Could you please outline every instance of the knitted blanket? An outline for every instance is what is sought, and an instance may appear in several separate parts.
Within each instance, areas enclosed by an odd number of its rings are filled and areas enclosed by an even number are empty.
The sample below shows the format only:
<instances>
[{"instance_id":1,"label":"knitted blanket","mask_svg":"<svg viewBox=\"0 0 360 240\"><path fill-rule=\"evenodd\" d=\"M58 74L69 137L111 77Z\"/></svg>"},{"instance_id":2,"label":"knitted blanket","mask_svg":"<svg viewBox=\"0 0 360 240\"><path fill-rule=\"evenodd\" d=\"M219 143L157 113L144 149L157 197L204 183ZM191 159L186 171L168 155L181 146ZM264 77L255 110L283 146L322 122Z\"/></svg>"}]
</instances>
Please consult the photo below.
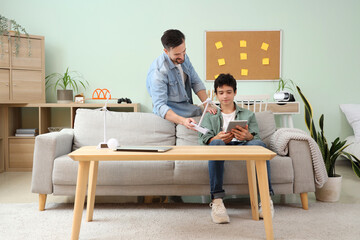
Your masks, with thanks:
<instances>
[{"instance_id":1,"label":"knitted blanket","mask_svg":"<svg viewBox=\"0 0 360 240\"><path fill-rule=\"evenodd\" d=\"M314 139L303 131L299 129L291 128L280 128L273 134L270 140L270 149L277 153L279 155L284 156L288 155L288 144L290 140L300 140L307 141L309 145L315 177L315 185L320 189L323 185L323 184L327 182L328 178L324 161L320 150L317 144Z\"/></svg>"}]
</instances>

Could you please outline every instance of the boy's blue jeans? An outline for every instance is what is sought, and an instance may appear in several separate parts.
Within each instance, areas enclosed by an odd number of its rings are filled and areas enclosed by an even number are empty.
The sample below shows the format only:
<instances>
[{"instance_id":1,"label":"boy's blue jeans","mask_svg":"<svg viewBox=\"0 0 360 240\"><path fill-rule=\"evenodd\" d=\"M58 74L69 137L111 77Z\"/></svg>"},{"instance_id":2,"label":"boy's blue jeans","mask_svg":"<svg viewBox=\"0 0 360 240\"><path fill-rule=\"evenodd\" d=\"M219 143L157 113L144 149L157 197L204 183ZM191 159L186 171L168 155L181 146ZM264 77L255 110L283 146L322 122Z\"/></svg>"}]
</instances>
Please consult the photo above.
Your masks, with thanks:
<instances>
[{"instance_id":1,"label":"boy's blue jeans","mask_svg":"<svg viewBox=\"0 0 360 240\"><path fill-rule=\"evenodd\" d=\"M211 199L222 198L225 196L225 192L223 189L224 164L224 161L220 161L216 160L218 161L208 161L209 174L210 180L210 187ZM222 140L218 139L212 141L209 145L253 145L266 147L265 143L260 140L253 140L245 142L231 142L227 144L225 144ZM270 178L271 180L270 169L270 162L266 160L268 177L269 191L272 196L274 194L272 188Z\"/></svg>"}]
</instances>

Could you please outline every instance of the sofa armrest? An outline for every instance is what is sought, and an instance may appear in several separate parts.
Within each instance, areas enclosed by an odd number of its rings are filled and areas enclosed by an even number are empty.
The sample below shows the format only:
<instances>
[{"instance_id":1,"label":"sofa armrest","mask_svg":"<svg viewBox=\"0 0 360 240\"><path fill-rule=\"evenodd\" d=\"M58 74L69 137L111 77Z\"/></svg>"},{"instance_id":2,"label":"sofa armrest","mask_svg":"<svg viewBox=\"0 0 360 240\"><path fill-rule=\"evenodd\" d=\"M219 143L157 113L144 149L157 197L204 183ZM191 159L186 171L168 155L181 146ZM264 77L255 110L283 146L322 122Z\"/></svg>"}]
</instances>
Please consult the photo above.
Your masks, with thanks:
<instances>
[{"instance_id":1,"label":"sofa armrest","mask_svg":"<svg viewBox=\"0 0 360 240\"><path fill-rule=\"evenodd\" d=\"M294 193L315 192L315 183L313 166L312 159L308 142L303 140L289 140L289 156L292 160L293 167L294 173Z\"/></svg>"},{"instance_id":2,"label":"sofa armrest","mask_svg":"<svg viewBox=\"0 0 360 240\"><path fill-rule=\"evenodd\" d=\"M35 138L35 142L33 162L32 179L31 190L33 193L48 194L52 193L53 189L52 188L52 176L54 159L60 156L70 153L72 149L73 141L73 129L65 129L60 132L48 133L39 135Z\"/></svg>"}]
</instances>

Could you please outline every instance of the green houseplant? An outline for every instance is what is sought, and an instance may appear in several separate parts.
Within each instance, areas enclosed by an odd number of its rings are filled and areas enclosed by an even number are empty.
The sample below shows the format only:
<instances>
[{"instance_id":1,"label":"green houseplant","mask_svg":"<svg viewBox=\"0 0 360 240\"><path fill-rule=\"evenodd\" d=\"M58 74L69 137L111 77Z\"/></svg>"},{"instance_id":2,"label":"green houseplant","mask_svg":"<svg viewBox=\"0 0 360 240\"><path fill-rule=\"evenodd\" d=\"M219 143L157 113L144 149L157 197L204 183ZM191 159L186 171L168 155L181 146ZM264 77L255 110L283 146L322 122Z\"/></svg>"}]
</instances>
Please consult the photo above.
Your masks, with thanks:
<instances>
[{"instance_id":1,"label":"green houseplant","mask_svg":"<svg viewBox=\"0 0 360 240\"><path fill-rule=\"evenodd\" d=\"M288 90L292 92L294 92L294 88L295 86L294 82L290 79L286 79L280 78L278 84L278 86L276 92L280 92Z\"/></svg>"},{"instance_id":2,"label":"green houseplant","mask_svg":"<svg viewBox=\"0 0 360 240\"><path fill-rule=\"evenodd\" d=\"M14 38L15 51L15 55L17 56L19 52L20 46L20 35L24 33L27 37L28 41L28 55L31 56L31 43L29 35L25 29L24 27L23 27L14 20L13 19L9 19L1 15L0 16L0 35L3 36L7 36L9 41L13 33ZM2 39L0 39L1 50L1 54L5 53L4 52L3 45L4 44Z\"/></svg>"},{"instance_id":3,"label":"green houseplant","mask_svg":"<svg viewBox=\"0 0 360 240\"><path fill-rule=\"evenodd\" d=\"M274 95L274 99L281 105L286 104L286 102L291 102L295 101L294 94L292 93L296 92L294 90L295 86L294 82L290 79L286 79L280 78L278 83L277 88Z\"/></svg>"},{"instance_id":4,"label":"green houseplant","mask_svg":"<svg viewBox=\"0 0 360 240\"><path fill-rule=\"evenodd\" d=\"M351 161L353 170L358 177L360 177L360 162L358 158L344 150L350 145L345 143L347 141L341 141L339 137L329 144L325 136L324 129L324 114L321 115L319 122L320 132L317 131L313 120L313 112L312 107L310 103L306 98L299 87L296 86L298 92L304 103L305 113L305 122L308 129L312 138L316 141L319 147L323 157L329 179L328 183L326 183L322 189L316 189L316 196L318 200L327 201L337 201L340 195L340 192L335 194L331 188L338 188L338 192L341 190L341 177L335 173L335 164L337 159L342 156ZM328 187L327 184L329 185L334 181L340 182L340 187ZM324 196L325 193L329 193L334 195L328 196ZM331 196L335 196L333 200L329 200ZM337 181L333 179L338 178Z\"/></svg>"},{"instance_id":5,"label":"green houseplant","mask_svg":"<svg viewBox=\"0 0 360 240\"><path fill-rule=\"evenodd\" d=\"M57 73L53 73L45 77L46 83L46 87L48 88L52 86L53 86L54 91L57 91L57 99L58 103L68 103L73 101L73 91L74 89L77 93L79 91L79 87L83 87L85 91L88 85L89 87L89 85L88 81L84 79L82 75L75 71L69 71L69 67L68 66L66 70L63 74Z\"/></svg>"}]
</instances>

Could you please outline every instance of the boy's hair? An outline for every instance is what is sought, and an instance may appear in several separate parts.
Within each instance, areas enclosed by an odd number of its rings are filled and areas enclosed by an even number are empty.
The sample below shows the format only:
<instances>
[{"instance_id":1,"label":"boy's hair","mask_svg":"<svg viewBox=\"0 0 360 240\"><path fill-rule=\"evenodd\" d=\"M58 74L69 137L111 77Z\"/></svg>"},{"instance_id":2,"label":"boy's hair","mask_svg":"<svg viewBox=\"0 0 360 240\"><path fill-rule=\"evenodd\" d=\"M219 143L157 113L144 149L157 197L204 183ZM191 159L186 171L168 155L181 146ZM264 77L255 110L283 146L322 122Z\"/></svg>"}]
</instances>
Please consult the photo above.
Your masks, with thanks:
<instances>
[{"instance_id":1,"label":"boy's hair","mask_svg":"<svg viewBox=\"0 0 360 240\"><path fill-rule=\"evenodd\" d=\"M215 93L217 93L217 89L218 87L222 87L223 85L227 85L233 88L234 92L236 92L237 88L237 84L235 78L230 74L225 74L221 73L215 80L214 85L214 89Z\"/></svg>"},{"instance_id":2,"label":"boy's hair","mask_svg":"<svg viewBox=\"0 0 360 240\"><path fill-rule=\"evenodd\" d=\"M162 37L161 38L162 45L163 45L165 49L170 50L170 48L173 48L178 46L182 44L185 39L185 38L184 34L180 31L175 29L170 29L166 31L165 31Z\"/></svg>"}]
</instances>

